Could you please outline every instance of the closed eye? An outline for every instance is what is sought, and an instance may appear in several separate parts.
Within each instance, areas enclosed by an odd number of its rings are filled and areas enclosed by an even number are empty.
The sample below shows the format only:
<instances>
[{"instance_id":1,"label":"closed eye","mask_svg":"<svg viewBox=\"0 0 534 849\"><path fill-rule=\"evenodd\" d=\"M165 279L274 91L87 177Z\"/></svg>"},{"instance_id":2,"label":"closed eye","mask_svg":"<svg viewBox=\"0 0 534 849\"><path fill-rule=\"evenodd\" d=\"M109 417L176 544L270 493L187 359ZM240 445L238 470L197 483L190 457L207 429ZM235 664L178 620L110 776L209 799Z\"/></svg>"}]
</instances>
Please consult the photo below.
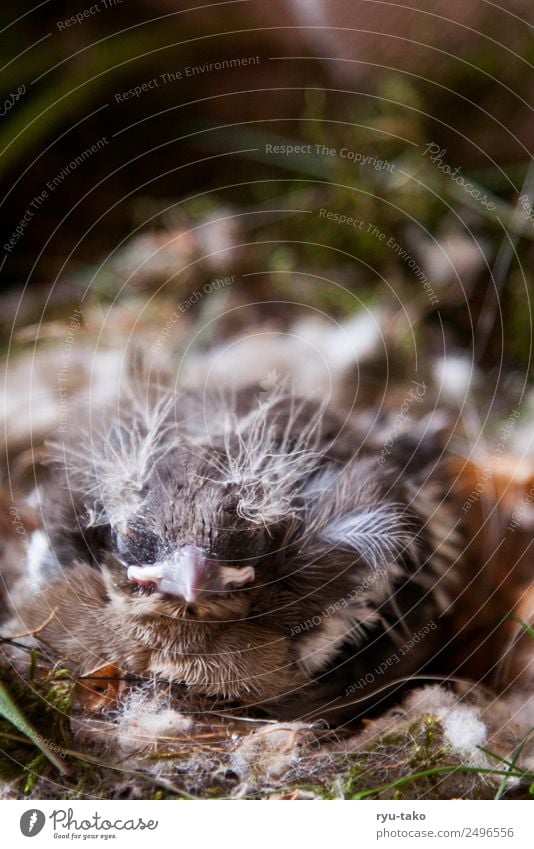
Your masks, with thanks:
<instances>
[{"instance_id":1,"label":"closed eye","mask_svg":"<svg viewBox=\"0 0 534 849\"><path fill-rule=\"evenodd\" d=\"M128 525L125 530L112 529L112 543L121 560L131 565L136 565L153 564L157 560L160 547L158 537L151 531L147 529Z\"/></svg>"}]
</instances>

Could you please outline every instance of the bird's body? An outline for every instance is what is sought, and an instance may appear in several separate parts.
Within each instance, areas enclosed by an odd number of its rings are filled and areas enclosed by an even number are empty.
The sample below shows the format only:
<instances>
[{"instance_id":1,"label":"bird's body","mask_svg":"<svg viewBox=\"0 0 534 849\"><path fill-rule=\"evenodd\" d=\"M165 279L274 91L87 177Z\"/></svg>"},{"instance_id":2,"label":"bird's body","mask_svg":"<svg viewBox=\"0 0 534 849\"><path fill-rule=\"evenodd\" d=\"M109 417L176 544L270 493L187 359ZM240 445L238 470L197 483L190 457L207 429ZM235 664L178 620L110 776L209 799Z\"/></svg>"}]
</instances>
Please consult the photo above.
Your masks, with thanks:
<instances>
[{"instance_id":1,"label":"bird's body","mask_svg":"<svg viewBox=\"0 0 534 849\"><path fill-rule=\"evenodd\" d=\"M30 547L32 600L25 614L26 625L36 627L52 617L39 636L82 674L111 662L132 674L178 682L192 696L249 705L279 717L329 716L353 718L392 691L409 675L422 671L436 648L442 616L448 608L459 539L453 514L443 496L435 460L413 461L413 449L402 438L386 456L355 414L348 416L285 392L260 393L252 388L214 397L203 393L150 391L123 395L113 410L94 413L99 425L85 427L54 447L54 472L38 494L43 523Z\"/></svg>"}]
</instances>

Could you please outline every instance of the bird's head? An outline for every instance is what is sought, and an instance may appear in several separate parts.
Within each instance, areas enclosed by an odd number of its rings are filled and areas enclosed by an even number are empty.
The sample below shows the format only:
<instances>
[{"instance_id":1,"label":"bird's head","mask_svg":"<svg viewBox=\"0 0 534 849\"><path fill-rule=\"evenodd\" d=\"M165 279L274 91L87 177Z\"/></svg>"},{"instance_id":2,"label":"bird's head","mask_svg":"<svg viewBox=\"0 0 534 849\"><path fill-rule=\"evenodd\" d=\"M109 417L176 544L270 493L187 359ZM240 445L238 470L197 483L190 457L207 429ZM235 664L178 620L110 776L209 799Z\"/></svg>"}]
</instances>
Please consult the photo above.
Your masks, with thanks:
<instances>
[{"instance_id":1,"label":"bird's head","mask_svg":"<svg viewBox=\"0 0 534 849\"><path fill-rule=\"evenodd\" d=\"M253 585L262 561L279 547L282 523L277 521L267 526L240 515L238 485L217 477L212 465L194 452L181 449L155 464L145 484L142 501L130 515L111 526L111 542L117 557L127 570L128 580L150 592L156 590L193 604L210 596L232 593Z\"/></svg>"},{"instance_id":2,"label":"bird's head","mask_svg":"<svg viewBox=\"0 0 534 849\"><path fill-rule=\"evenodd\" d=\"M177 415L177 400L159 407L142 417L128 409L128 418L114 421L98 438L93 437L83 465L78 462L76 478L82 491L82 500L90 524L106 527L113 556L126 570L129 581L148 592L159 591L191 605L208 598L248 590L262 579L262 563L279 561L302 517L302 489L317 463L318 419L302 416L278 397L274 404L252 402L243 411L234 406L220 415L218 408L204 409L201 422L188 410L185 418ZM263 579L273 579L264 573Z\"/></svg>"}]
</instances>

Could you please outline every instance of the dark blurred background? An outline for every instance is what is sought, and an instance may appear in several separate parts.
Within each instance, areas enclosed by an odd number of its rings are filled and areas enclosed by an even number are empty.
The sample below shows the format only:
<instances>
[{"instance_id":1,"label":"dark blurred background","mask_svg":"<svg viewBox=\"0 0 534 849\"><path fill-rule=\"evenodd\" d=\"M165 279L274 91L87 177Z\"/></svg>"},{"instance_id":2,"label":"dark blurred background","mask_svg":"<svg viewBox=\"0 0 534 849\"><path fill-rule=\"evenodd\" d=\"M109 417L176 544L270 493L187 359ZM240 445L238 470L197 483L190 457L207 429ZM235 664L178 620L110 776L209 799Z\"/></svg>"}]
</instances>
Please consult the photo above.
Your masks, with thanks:
<instances>
[{"instance_id":1,"label":"dark blurred background","mask_svg":"<svg viewBox=\"0 0 534 849\"><path fill-rule=\"evenodd\" d=\"M225 302L264 304L239 320L289 321L293 313L276 310L269 302L286 298L343 317L368 304L391 302L410 311L422 330L446 327L453 345L471 350L484 368L497 368L502 360L526 376L530 366L533 225L530 167L534 136L532 7L529 0L411 1L401 5L383 0L230 0L216 4L175 0L103 0L74 3L4 4L2 11L2 115L0 125L3 236L0 320L5 339L22 347L53 336L55 323L81 302L88 331L92 309L122 308L142 335L139 315L159 299L165 306L157 321L161 323L174 304L217 275L237 275ZM192 304L189 321L207 306ZM287 146L305 146L288 155Z\"/></svg>"}]
</instances>

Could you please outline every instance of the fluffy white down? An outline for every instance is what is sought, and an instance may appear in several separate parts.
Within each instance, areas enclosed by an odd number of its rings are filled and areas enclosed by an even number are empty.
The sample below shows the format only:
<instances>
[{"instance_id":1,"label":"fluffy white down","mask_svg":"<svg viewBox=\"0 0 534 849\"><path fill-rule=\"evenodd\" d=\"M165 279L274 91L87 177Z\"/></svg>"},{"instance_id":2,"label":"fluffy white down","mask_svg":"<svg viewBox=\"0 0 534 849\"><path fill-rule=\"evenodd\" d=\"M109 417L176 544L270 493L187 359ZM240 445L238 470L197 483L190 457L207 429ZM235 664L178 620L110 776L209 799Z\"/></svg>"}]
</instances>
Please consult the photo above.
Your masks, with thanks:
<instances>
[{"instance_id":1,"label":"fluffy white down","mask_svg":"<svg viewBox=\"0 0 534 849\"><path fill-rule=\"evenodd\" d=\"M444 741L454 753L458 754L473 764L481 764L485 759L479 748L487 744L489 733L488 725L481 719L482 707L462 703L456 695L449 691L439 687L427 687L412 693L408 698L406 705L410 713L417 715L430 714L439 718L442 724Z\"/></svg>"},{"instance_id":2,"label":"fluffy white down","mask_svg":"<svg viewBox=\"0 0 534 849\"><path fill-rule=\"evenodd\" d=\"M146 694L142 689L131 694L122 711L117 730L117 742L120 749L125 753L130 753L148 747L155 748L165 742L165 738L181 738L188 734L193 725L193 721L188 717L174 709L167 707L158 700Z\"/></svg>"},{"instance_id":3,"label":"fluffy white down","mask_svg":"<svg viewBox=\"0 0 534 849\"><path fill-rule=\"evenodd\" d=\"M444 736L452 749L462 754L466 754L473 758L477 757L477 750L486 743L488 732L486 725L480 719L480 714L478 710L460 705L450 710L444 712L441 716L443 723Z\"/></svg>"},{"instance_id":4,"label":"fluffy white down","mask_svg":"<svg viewBox=\"0 0 534 849\"><path fill-rule=\"evenodd\" d=\"M242 779L248 779L258 772L269 782L282 780L289 770L296 768L303 749L311 742L312 733L309 725L304 723L293 722L289 723L272 723L240 739L231 755L232 766Z\"/></svg>"}]
</instances>

